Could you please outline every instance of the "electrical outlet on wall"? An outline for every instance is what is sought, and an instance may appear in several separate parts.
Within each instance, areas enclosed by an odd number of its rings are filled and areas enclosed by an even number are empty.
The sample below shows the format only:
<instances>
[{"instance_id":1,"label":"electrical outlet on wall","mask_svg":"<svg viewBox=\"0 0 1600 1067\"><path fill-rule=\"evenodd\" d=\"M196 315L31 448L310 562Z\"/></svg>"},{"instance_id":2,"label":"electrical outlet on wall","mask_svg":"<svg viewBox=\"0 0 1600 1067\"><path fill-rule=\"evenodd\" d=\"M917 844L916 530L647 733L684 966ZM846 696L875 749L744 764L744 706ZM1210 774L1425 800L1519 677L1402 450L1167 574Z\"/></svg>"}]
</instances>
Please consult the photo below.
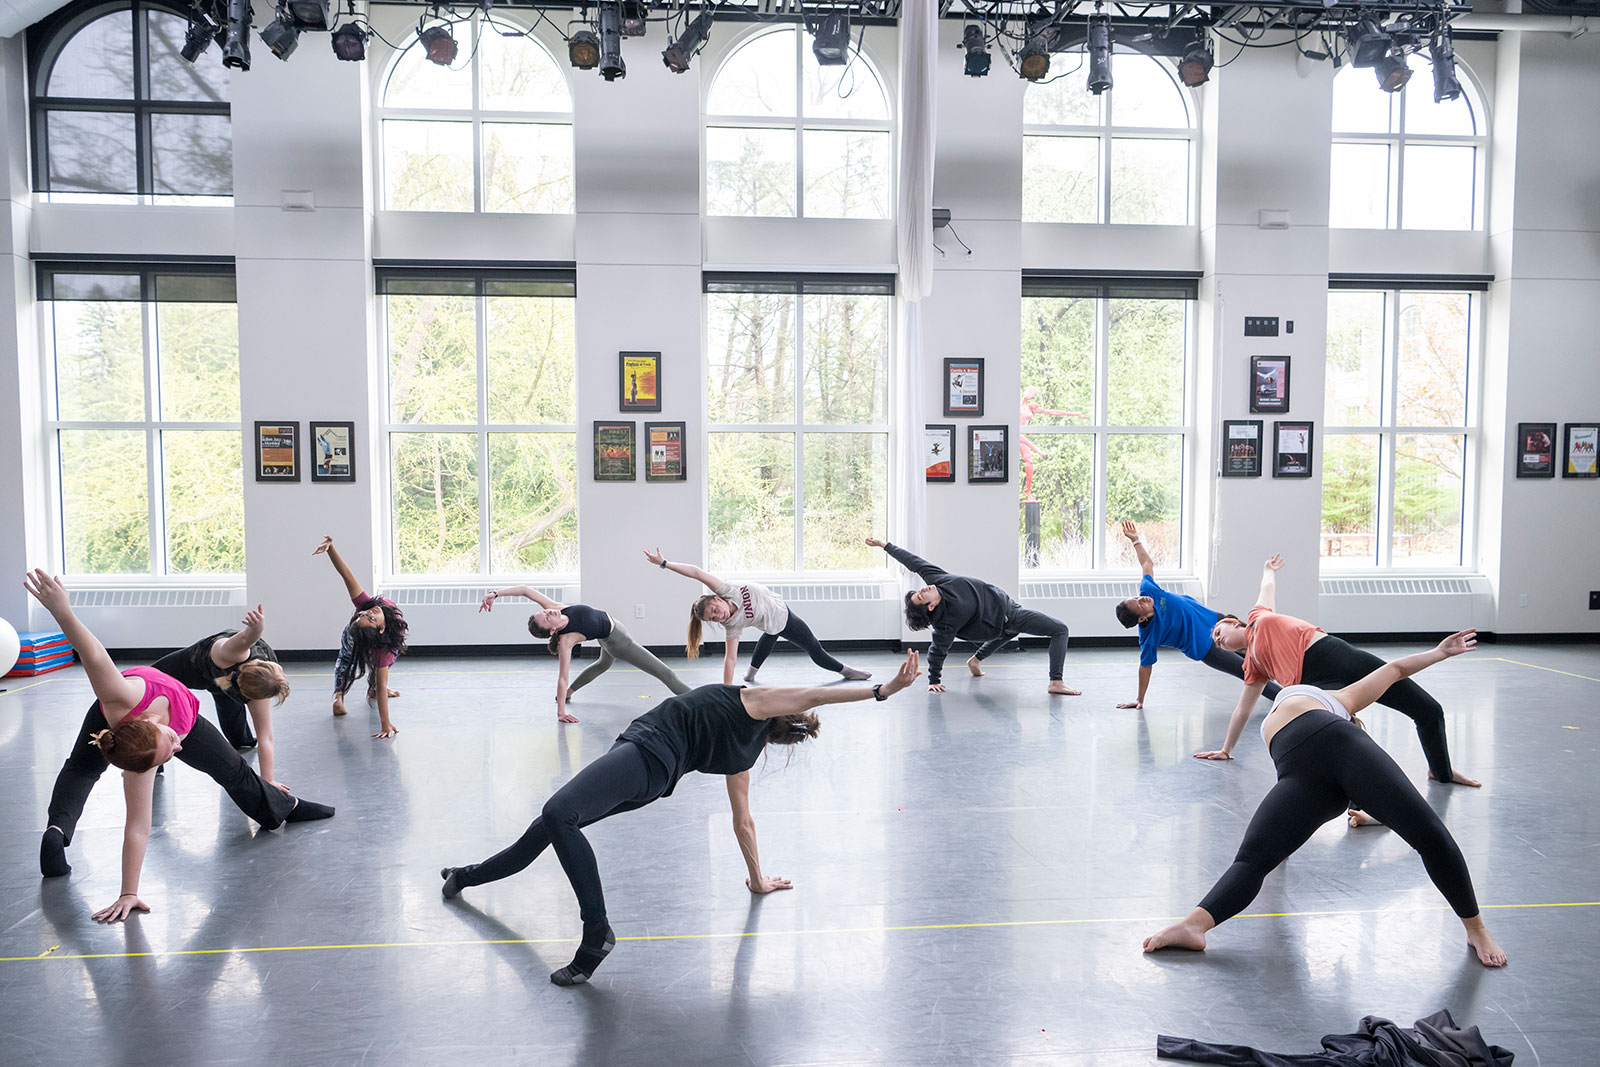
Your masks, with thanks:
<instances>
[{"instance_id":1,"label":"electrical outlet on wall","mask_svg":"<svg viewBox=\"0 0 1600 1067\"><path fill-rule=\"evenodd\" d=\"M1528 605L1528 595L1525 593L1518 595L1518 606L1525 609Z\"/></svg>"},{"instance_id":2,"label":"electrical outlet on wall","mask_svg":"<svg viewBox=\"0 0 1600 1067\"><path fill-rule=\"evenodd\" d=\"M635 619L641 619L645 618L645 608L643 604L636 604L635 606L634 615Z\"/></svg>"},{"instance_id":3,"label":"electrical outlet on wall","mask_svg":"<svg viewBox=\"0 0 1600 1067\"><path fill-rule=\"evenodd\" d=\"M1589 610L1600 610L1600 591L1590 591L1588 601Z\"/></svg>"}]
</instances>

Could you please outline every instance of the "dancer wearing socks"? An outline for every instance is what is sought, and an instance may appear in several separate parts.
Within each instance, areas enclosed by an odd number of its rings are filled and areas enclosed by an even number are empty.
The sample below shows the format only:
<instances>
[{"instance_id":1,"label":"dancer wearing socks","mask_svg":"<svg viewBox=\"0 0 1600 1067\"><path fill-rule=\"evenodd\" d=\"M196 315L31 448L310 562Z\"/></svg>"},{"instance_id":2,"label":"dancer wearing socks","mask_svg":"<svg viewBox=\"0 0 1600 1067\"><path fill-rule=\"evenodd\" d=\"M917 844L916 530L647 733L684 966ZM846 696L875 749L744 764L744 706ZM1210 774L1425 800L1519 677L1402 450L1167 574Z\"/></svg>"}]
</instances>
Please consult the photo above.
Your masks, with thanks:
<instances>
[{"instance_id":1,"label":"dancer wearing socks","mask_svg":"<svg viewBox=\"0 0 1600 1067\"><path fill-rule=\"evenodd\" d=\"M713 591L696 599L691 607L686 648L688 659L698 658L703 622L721 624L725 634L723 684L732 684L736 667L740 634L746 625L753 625L762 632L752 656L751 664L744 677L745 682L754 684L759 670L780 637L786 638L806 651L814 663L853 682L872 677L870 672L847 666L826 651L805 622L776 594L766 587L754 582L735 584L726 582L696 566L666 561L658 550L644 550L645 556L652 564L699 581Z\"/></svg>"},{"instance_id":2,"label":"dancer wearing socks","mask_svg":"<svg viewBox=\"0 0 1600 1067\"><path fill-rule=\"evenodd\" d=\"M1428 875L1466 927L1468 944L1484 966L1503 967L1507 958L1484 927L1463 855L1447 828L1393 760L1366 733L1355 714L1380 699L1390 688L1429 666L1475 648L1475 630L1466 630L1445 639L1434 649L1390 662L1340 689L1328 690L1311 685L1286 685L1262 726L1262 734L1278 770L1278 780L1253 815L1232 865L1188 917L1143 941L1146 953L1169 947L1204 951L1208 931L1242 911L1255 898L1266 875L1299 849L1320 826L1354 805L1384 821L1420 854Z\"/></svg>"},{"instance_id":3,"label":"dancer wearing socks","mask_svg":"<svg viewBox=\"0 0 1600 1067\"><path fill-rule=\"evenodd\" d=\"M1133 521L1123 521L1120 528L1135 550L1143 575L1137 596L1118 602L1115 609L1116 618L1126 628L1138 627L1140 654L1138 693L1136 701L1116 704L1119 709L1142 709L1159 647L1175 648L1189 658L1242 680L1244 676L1244 661L1242 655L1219 647L1211 636L1211 629L1222 615L1191 597L1166 591L1153 578L1154 564ZM1270 700L1275 700L1280 689L1277 683L1268 681L1262 693Z\"/></svg>"},{"instance_id":4,"label":"dancer wearing socks","mask_svg":"<svg viewBox=\"0 0 1600 1067\"><path fill-rule=\"evenodd\" d=\"M282 704L290 692L286 676L271 646L262 638L265 617L259 605L245 615L241 630L220 632L157 660L152 666L193 690L203 690L211 694L223 734L235 748L257 747L260 777L276 785L274 737L271 714L272 703ZM246 720L247 710L256 731L254 737Z\"/></svg>"},{"instance_id":5,"label":"dancer wearing socks","mask_svg":"<svg viewBox=\"0 0 1600 1067\"><path fill-rule=\"evenodd\" d=\"M866 544L879 547L928 584L905 595L905 616L910 630L934 629L928 655L929 692L945 692L941 669L954 640L959 638L980 646L966 664L973 677L983 677L982 661L1013 639L1023 634L1049 636L1049 683L1046 691L1053 695L1082 695L1062 680L1068 641L1067 625L1040 612L1025 609L997 586L974 578L950 574L905 549L868 536Z\"/></svg>"},{"instance_id":6,"label":"dancer wearing socks","mask_svg":"<svg viewBox=\"0 0 1600 1067\"><path fill-rule=\"evenodd\" d=\"M565 987L587 981L614 945L595 856L581 829L609 816L636 809L672 793L678 781L691 772L725 775L736 837L748 867L747 887L756 894L793 888L790 881L765 875L761 870L754 825L748 805L749 771L769 744L792 745L817 736L821 722L811 710L822 705L875 699L880 701L910 685L918 674L918 655L913 651L890 681L869 687L738 687L711 684L671 698L632 722L606 754L584 768L546 802L540 815L516 843L479 864L442 869L444 897L451 900L465 888L509 877L527 867L548 845L554 849L578 899L583 926L582 941L572 963L551 974L551 982Z\"/></svg>"},{"instance_id":7,"label":"dancer wearing socks","mask_svg":"<svg viewBox=\"0 0 1600 1067\"><path fill-rule=\"evenodd\" d=\"M370 671L367 696L369 700L376 700L380 717L380 728L373 738L392 738L399 732L389 716L388 701L401 695L388 687L389 668L406 649L408 624L392 600L368 595L339 555L331 536L326 536L312 555L326 553L342 580L356 610L343 630L334 676L333 716L346 715L344 696L357 678Z\"/></svg>"},{"instance_id":8,"label":"dancer wearing socks","mask_svg":"<svg viewBox=\"0 0 1600 1067\"><path fill-rule=\"evenodd\" d=\"M492 611L495 600L507 596L521 596L535 601L542 609L529 616L527 626L533 637L548 640L551 652L558 656L559 666L556 693L556 716L560 723L578 723L578 719L566 710L566 699L608 670L618 658L654 677L677 695L687 693L691 688L659 659L632 639L624 627L606 612L583 604L568 605L557 602L528 586L514 586L488 593L480 605L480 611ZM568 684L570 664L574 648L586 639L596 640L600 646L599 660L582 671L575 682Z\"/></svg>"},{"instance_id":9,"label":"dancer wearing socks","mask_svg":"<svg viewBox=\"0 0 1600 1067\"><path fill-rule=\"evenodd\" d=\"M151 910L138 896L143 859L150 834L156 768L174 756L213 778L245 814L269 830L285 823L331 818L334 808L302 800L262 780L209 722L198 716L198 699L184 685L152 667L133 667L119 673L102 644L72 612L63 583L40 569L25 576L25 588L50 612L78 654L96 697L58 777L48 807L49 824L41 842L40 869L47 878L71 873L65 854L89 793L109 763L123 769L127 811L122 859L122 893L114 904L93 914L98 922L117 922L134 912Z\"/></svg>"},{"instance_id":10,"label":"dancer wearing socks","mask_svg":"<svg viewBox=\"0 0 1600 1067\"><path fill-rule=\"evenodd\" d=\"M1280 555L1266 561L1258 601L1245 622L1226 614L1213 627L1213 638L1223 649L1244 654L1244 690L1231 718L1223 748L1194 754L1198 759L1230 760L1255 702L1269 680L1287 685L1304 684L1330 690L1349 685L1375 671L1384 661L1372 654L1358 649L1303 620L1275 612L1275 572L1284 565ZM1437 781L1478 787L1481 783L1455 770L1451 764L1442 706L1414 681L1399 680L1374 701L1412 718L1429 767L1429 777Z\"/></svg>"}]
</instances>

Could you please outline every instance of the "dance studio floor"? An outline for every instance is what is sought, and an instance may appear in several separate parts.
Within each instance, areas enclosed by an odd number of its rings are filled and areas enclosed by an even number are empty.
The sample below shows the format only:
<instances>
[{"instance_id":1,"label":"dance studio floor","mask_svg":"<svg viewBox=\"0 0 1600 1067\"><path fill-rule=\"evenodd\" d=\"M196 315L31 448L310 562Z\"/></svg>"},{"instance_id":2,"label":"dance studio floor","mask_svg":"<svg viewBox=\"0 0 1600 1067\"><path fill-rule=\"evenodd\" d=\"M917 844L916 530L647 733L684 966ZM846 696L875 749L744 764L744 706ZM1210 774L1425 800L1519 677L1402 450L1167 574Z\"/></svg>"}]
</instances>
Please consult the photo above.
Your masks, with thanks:
<instances>
[{"instance_id":1,"label":"dance studio floor","mask_svg":"<svg viewBox=\"0 0 1600 1067\"><path fill-rule=\"evenodd\" d=\"M998 654L984 680L969 679L957 654L942 697L919 684L889 702L824 707L821 739L757 765L751 790L763 867L796 887L764 898L749 895L721 781L694 775L666 800L591 828L619 946L588 986L561 990L546 979L574 950L576 902L552 853L519 876L442 902L438 868L482 859L519 835L547 796L665 693L641 673L618 667L571 703L582 724L558 728L552 712L553 659L406 659L395 668L397 741L371 740L378 718L357 698L346 720L327 713L328 666L289 665L295 694L277 714L279 777L309 798L338 805L336 819L259 833L206 777L175 762L160 785L141 895L155 910L120 926L98 927L88 916L117 896L122 803L115 771L102 780L69 851L71 877L41 881L36 850L51 783L91 696L81 670L6 682L0 701L0 1061L10 1066L77 1064L425 1065L1152 1064L1157 1032L1305 1053L1372 1013L1405 1023L1443 1007L1530 1066L1592 1063L1596 957L1600 957L1600 652L1595 645L1488 645L1419 679L1445 704L1457 768L1486 781L1483 790L1429 786L1411 722L1381 707L1367 714L1375 736L1414 777L1463 846L1490 926L1511 959L1504 972L1481 969L1415 856L1390 831L1327 825L1272 878L1247 914L1215 931L1207 954L1141 955L1140 938L1187 911L1225 867L1273 773L1253 719L1233 763L1198 763L1189 753L1220 744L1239 683L1171 653L1163 656L1144 712L1114 709L1136 691L1132 650L1072 651L1066 677L1088 696L1047 698L1043 652ZM778 655L762 675L767 684L823 681L809 661ZM717 680L717 661L699 661L684 676L695 685ZM881 652L858 658L885 679L896 659Z\"/></svg>"}]
</instances>

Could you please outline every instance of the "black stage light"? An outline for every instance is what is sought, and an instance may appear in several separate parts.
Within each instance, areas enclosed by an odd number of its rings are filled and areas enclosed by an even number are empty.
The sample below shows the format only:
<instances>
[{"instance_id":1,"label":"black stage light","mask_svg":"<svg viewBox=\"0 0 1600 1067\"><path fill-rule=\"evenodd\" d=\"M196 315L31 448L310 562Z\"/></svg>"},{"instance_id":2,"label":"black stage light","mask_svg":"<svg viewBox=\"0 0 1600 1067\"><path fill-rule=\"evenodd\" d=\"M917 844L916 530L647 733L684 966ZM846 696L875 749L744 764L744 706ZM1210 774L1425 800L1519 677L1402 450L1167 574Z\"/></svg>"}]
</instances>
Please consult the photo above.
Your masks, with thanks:
<instances>
[{"instance_id":1,"label":"black stage light","mask_svg":"<svg viewBox=\"0 0 1600 1067\"><path fill-rule=\"evenodd\" d=\"M647 31L648 5L644 0L622 0L621 9L621 35L627 37L643 36Z\"/></svg>"},{"instance_id":2,"label":"black stage light","mask_svg":"<svg viewBox=\"0 0 1600 1067\"><path fill-rule=\"evenodd\" d=\"M664 64L674 73L684 73L689 70L693 58L705 46L713 20L711 11L704 11L686 28L682 36L669 44L662 54Z\"/></svg>"},{"instance_id":3,"label":"black stage light","mask_svg":"<svg viewBox=\"0 0 1600 1067\"><path fill-rule=\"evenodd\" d=\"M569 62L573 68L585 70L592 69L599 65L600 57L600 39L592 30L582 29L573 33L568 39Z\"/></svg>"},{"instance_id":4,"label":"black stage light","mask_svg":"<svg viewBox=\"0 0 1600 1067\"><path fill-rule=\"evenodd\" d=\"M226 32L223 44L223 63L226 68L248 71L251 65L249 39L253 11L248 0L228 0Z\"/></svg>"},{"instance_id":5,"label":"black stage light","mask_svg":"<svg viewBox=\"0 0 1600 1067\"><path fill-rule=\"evenodd\" d=\"M1388 54L1393 43L1389 35L1380 28L1374 20L1362 20L1347 33L1351 49L1351 65L1358 67L1373 67Z\"/></svg>"},{"instance_id":6,"label":"black stage light","mask_svg":"<svg viewBox=\"0 0 1600 1067\"><path fill-rule=\"evenodd\" d=\"M1034 82L1040 81L1048 75L1050 64L1050 50L1055 41L1056 33L1053 26L1044 20L1031 27L1025 42L1017 56L1019 75L1025 79Z\"/></svg>"},{"instance_id":7,"label":"black stage light","mask_svg":"<svg viewBox=\"0 0 1600 1067\"><path fill-rule=\"evenodd\" d=\"M1178 66L1179 78L1186 87L1197 87L1209 81L1209 75L1214 65L1214 54L1209 39L1201 35L1185 53Z\"/></svg>"},{"instance_id":8,"label":"black stage light","mask_svg":"<svg viewBox=\"0 0 1600 1067\"><path fill-rule=\"evenodd\" d=\"M813 32L812 51L819 65L843 65L848 62L850 50L850 32L849 15L847 11L833 11L821 18Z\"/></svg>"},{"instance_id":9,"label":"black stage light","mask_svg":"<svg viewBox=\"0 0 1600 1067\"><path fill-rule=\"evenodd\" d=\"M434 25L423 30L418 37L424 47L427 59L437 65L448 66L454 62L458 53L458 45L448 26Z\"/></svg>"},{"instance_id":10,"label":"black stage light","mask_svg":"<svg viewBox=\"0 0 1600 1067\"><path fill-rule=\"evenodd\" d=\"M1088 88L1093 95L1100 95L1113 88L1112 67L1112 42L1109 16L1098 13L1088 16L1087 48L1089 65Z\"/></svg>"},{"instance_id":11,"label":"black stage light","mask_svg":"<svg viewBox=\"0 0 1600 1067\"><path fill-rule=\"evenodd\" d=\"M364 61L366 44L370 36L369 32L354 23L346 23L333 31L331 35L332 50L338 59L346 61Z\"/></svg>"},{"instance_id":12,"label":"black stage light","mask_svg":"<svg viewBox=\"0 0 1600 1067\"><path fill-rule=\"evenodd\" d=\"M1456 100L1461 94L1462 90L1456 73L1452 37L1448 27L1444 27L1430 44L1430 55L1433 69L1434 85L1434 99L1436 103Z\"/></svg>"},{"instance_id":13,"label":"black stage light","mask_svg":"<svg viewBox=\"0 0 1600 1067\"><path fill-rule=\"evenodd\" d=\"M329 29L329 0L289 0L289 12L297 29L323 31Z\"/></svg>"},{"instance_id":14,"label":"black stage light","mask_svg":"<svg viewBox=\"0 0 1600 1067\"><path fill-rule=\"evenodd\" d=\"M626 77L626 67L621 52L621 13L619 0L602 0L600 7L600 71L604 79L609 82Z\"/></svg>"},{"instance_id":15,"label":"black stage light","mask_svg":"<svg viewBox=\"0 0 1600 1067\"><path fill-rule=\"evenodd\" d=\"M185 42L180 51L181 58L192 64L205 52L214 36L218 35L218 30L197 12L191 15L186 31Z\"/></svg>"},{"instance_id":16,"label":"black stage light","mask_svg":"<svg viewBox=\"0 0 1600 1067\"><path fill-rule=\"evenodd\" d=\"M981 77L988 75L991 65L991 56L981 27L973 22L964 27L961 47L965 50L964 75L974 77Z\"/></svg>"},{"instance_id":17,"label":"black stage light","mask_svg":"<svg viewBox=\"0 0 1600 1067\"><path fill-rule=\"evenodd\" d=\"M285 61L297 49L299 32L294 25L286 8L280 5L276 18L259 32L261 40L278 59Z\"/></svg>"},{"instance_id":18,"label":"black stage light","mask_svg":"<svg viewBox=\"0 0 1600 1067\"><path fill-rule=\"evenodd\" d=\"M1410 79L1412 73L1406 61L1404 53L1398 51L1378 59L1374 67L1379 86L1384 92L1391 93L1400 91Z\"/></svg>"}]
</instances>

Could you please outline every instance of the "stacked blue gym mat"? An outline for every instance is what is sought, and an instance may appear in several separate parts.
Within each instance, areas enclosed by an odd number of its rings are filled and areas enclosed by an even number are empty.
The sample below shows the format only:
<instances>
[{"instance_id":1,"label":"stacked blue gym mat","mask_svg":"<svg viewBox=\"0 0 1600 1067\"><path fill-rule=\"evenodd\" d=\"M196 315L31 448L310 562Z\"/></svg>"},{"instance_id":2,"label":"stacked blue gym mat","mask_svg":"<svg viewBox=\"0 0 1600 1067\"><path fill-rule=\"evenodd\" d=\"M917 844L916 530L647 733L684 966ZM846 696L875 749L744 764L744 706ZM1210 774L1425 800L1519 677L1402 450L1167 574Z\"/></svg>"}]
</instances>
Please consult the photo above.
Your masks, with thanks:
<instances>
[{"instance_id":1,"label":"stacked blue gym mat","mask_svg":"<svg viewBox=\"0 0 1600 1067\"><path fill-rule=\"evenodd\" d=\"M75 659L75 652L61 631L19 632L21 650L15 666L6 676L33 676L69 666Z\"/></svg>"}]
</instances>

